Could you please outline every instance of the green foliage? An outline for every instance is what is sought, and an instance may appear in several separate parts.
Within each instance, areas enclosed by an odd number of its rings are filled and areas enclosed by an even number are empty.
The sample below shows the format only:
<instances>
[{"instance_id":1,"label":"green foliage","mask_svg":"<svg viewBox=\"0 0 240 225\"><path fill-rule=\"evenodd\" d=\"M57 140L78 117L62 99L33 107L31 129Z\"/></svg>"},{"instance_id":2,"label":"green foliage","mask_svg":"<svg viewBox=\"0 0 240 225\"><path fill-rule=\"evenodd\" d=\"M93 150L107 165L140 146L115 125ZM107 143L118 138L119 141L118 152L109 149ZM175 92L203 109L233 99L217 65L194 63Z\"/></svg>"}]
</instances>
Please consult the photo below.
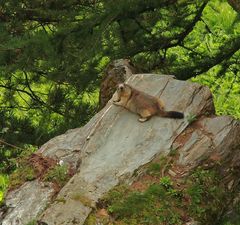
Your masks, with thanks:
<instances>
[{"instance_id":1,"label":"green foliage","mask_svg":"<svg viewBox=\"0 0 240 225\"><path fill-rule=\"evenodd\" d=\"M0 175L0 205L4 198L4 194L7 189L8 185L8 176L4 175Z\"/></svg>"},{"instance_id":2,"label":"green foliage","mask_svg":"<svg viewBox=\"0 0 240 225\"><path fill-rule=\"evenodd\" d=\"M150 204L149 200L146 196L141 193L136 192L132 192L125 201L123 205L122 202L120 202L116 203L110 206L109 205L108 211L115 214L120 217L136 216L141 209L147 207L147 204Z\"/></svg>"},{"instance_id":3,"label":"green foliage","mask_svg":"<svg viewBox=\"0 0 240 225\"><path fill-rule=\"evenodd\" d=\"M9 174L14 173L10 176L13 181L10 181L11 185L16 186L20 185L23 181L24 180L31 179L31 175L33 175L32 170L28 171L29 168L19 168L19 158L26 157L32 153L36 149L32 146L28 145L23 146L23 149L10 147L8 145L7 147L3 145L4 146L0 146L0 204L4 198L4 194L9 184ZM27 170L23 173L26 175L22 176L21 177L23 170ZM19 171L21 170L22 172Z\"/></svg>"},{"instance_id":4,"label":"green foliage","mask_svg":"<svg viewBox=\"0 0 240 225\"><path fill-rule=\"evenodd\" d=\"M226 201L229 194L226 192L223 185L221 185L218 175L215 171L207 170L197 169L191 176L189 180L189 187L187 188L187 192L191 199L189 207L189 211L191 215L199 221L203 223L207 221L212 223L216 221L216 218L219 218L221 214L221 211L224 207L224 202Z\"/></svg>"},{"instance_id":5,"label":"green foliage","mask_svg":"<svg viewBox=\"0 0 240 225\"><path fill-rule=\"evenodd\" d=\"M171 177L166 176L164 178L163 176L160 180L160 184L166 188L166 189L170 189L172 186L172 182L170 178Z\"/></svg>"},{"instance_id":6,"label":"green foliage","mask_svg":"<svg viewBox=\"0 0 240 225\"><path fill-rule=\"evenodd\" d=\"M122 220L127 224L162 224L160 223L169 224L181 224L180 216L178 212L173 210L169 207L179 202L177 198L171 196L171 192L168 192L164 186L160 184L154 184L149 187L145 192L131 192L126 196L123 192L118 194L121 195L121 199L119 202L112 198L112 204L108 207L108 211L114 215L118 220Z\"/></svg>"},{"instance_id":7,"label":"green foliage","mask_svg":"<svg viewBox=\"0 0 240 225\"><path fill-rule=\"evenodd\" d=\"M35 220L33 220L29 222L25 225L37 225L37 221Z\"/></svg>"},{"instance_id":8,"label":"green foliage","mask_svg":"<svg viewBox=\"0 0 240 225\"><path fill-rule=\"evenodd\" d=\"M192 174L187 177L185 181L180 184L168 176L161 177L161 175L152 174L155 178L158 176L158 182L154 181L153 183L149 183L147 187L141 191L137 191L132 188L125 185L116 187L108 193L100 203L100 207L105 207L114 219L111 223L106 222L106 224L175 224L173 225L184 224L191 218L204 224L208 225L216 224L217 220L221 217L221 213L225 206L226 199L230 193L226 193L226 189L220 182L216 169L208 170L197 168ZM158 164L154 163L149 165L149 168L159 169ZM94 217L93 213L88 220L101 222Z\"/></svg>"},{"instance_id":9,"label":"green foliage","mask_svg":"<svg viewBox=\"0 0 240 225\"><path fill-rule=\"evenodd\" d=\"M178 155L178 147L174 147L172 146L171 145L169 155L170 157L174 157Z\"/></svg>"},{"instance_id":10,"label":"green foliage","mask_svg":"<svg viewBox=\"0 0 240 225\"><path fill-rule=\"evenodd\" d=\"M197 116L193 114L189 114L189 116L188 114L186 118L188 122L190 124L197 120Z\"/></svg>"},{"instance_id":11,"label":"green foliage","mask_svg":"<svg viewBox=\"0 0 240 225\"><path fill-rule=\"evenodd\" d=\"M240 95L239 91L240 85L240 78L238 69L237 68L235 72L231 71L231 68L226 68L219 66L218 69L214 70L210 70L207 75L202 75L192 80L208 86L209 86L213 94L214 98L214 102L216 110L217 115L231 115L238 119L240 118ZM224 74L219 74L224 72L221 70L225 70Z\"/></svg>"},{"instance_id":12,"label":"green foliage","mask_svg":"<svg viewBox=\"0 0 240 225\"><path fill-rule=\"evenodd\" d=\"M112 205L113 201L121 201L122 199L122 193L128 194L130 190L129 190L128 186L124 185L120 185L114 188L105 196L103 201L105 205L105 201L106 202Z\"/></svg>"},{"instance_id":13,"label":"green foliage","mask_svg":"<svg viewBox=\"0 0 240 225\"><path fill-rule=\"evenodd\" d=\"M164 166L166 166L167 161L167 157L163 156L161 157L160 157L159 161L155 163L152 163L148 166L146 171L147 173L148 174L152 176L160 176L161 173Z\"/></svg>"},{"instance_id":14,"label":"green foliage","mask_svg":"<svg viewBox=\"0 0 240 225\"><path fill-rule=\"evenodd\" d=\"M46 173L44 177L44 181L54 182L58 184L60 187L64 186L64 184L68 181L70 177L69 178L69 173L68 166L66 165L57 165L51 169Z\"/></svg>"},{"instance_id":15,"label":"green foliage","mask_svg":"<svg viewBox=\"0 0 240 225\"><path fill-rule=\"evenodd\" d=\"M128 224L176 224L181 224L181 216L178 211L173 208L176 206L181 205L181 201L182 197L172 186L172 182L169 177L163 177L159 183L160 184L153 184L148 187L146 191L140 192L131 191L126 194L126 192L119 191L117 200L112 196L110 205L108 207L108 211L113 214L115 218ZM112 195L112 191L108 194ZM113 191L116 192L116 190Z\"/></svg>"},{"instance_id":16,"label":"green foliage","mask_svg":"<svg viewBox=\"0 0 240 225\"><path fill-rule=\"evenodd\" d=\"M25 162L23 166L22 163L24 160L21 158L26 158L37 149L33 146L29 145L24 145L23 148L15 148L7 146L7 147L3 145L4 146L0 146L0 204L2 200L3 200L5 191L6 191L9 184L13 188L18 186L22 184L24 181L33 179L34 177L34 173L32 168L28 166L24 167L27 163ZM9 179L10 177L11 181L9 183ZM11 174L10 176L9 178L9 174Z\"/></svg>"},{"instance_id":17,"label":"green foliage","mask_svg":"<svg viewBox=\"0 0 240 225\"><path fill-rule=\"evenodd\" d=\"M37 177L33 165L31 165L28 161L28 157L24 157L26 158L23 158L19 161L15 171L10 175L9 180L9 188L12 189L16 188L22 185L24 182L33 180Z\"/></svg>"},{"instance_id":18,"label":"green foliage","mask_svg":"<svg viewBox=\"0 0 240 225\"><path fill-rule=\"evenodd\" d=\"M150 175L159 175L161 171L162 166L158 163L151 163L147 170L147 173Z\"/></svg>"}]
</instances>

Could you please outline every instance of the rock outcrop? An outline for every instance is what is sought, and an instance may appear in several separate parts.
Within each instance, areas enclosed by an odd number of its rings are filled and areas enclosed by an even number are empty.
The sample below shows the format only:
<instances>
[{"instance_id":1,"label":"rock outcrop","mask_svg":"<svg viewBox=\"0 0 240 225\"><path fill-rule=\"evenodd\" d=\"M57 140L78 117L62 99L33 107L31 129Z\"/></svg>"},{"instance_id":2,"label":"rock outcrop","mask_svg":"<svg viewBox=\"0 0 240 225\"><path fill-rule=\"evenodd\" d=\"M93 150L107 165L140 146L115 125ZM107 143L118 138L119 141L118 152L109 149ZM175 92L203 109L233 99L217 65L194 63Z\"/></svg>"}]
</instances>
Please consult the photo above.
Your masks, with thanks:
<instances>
[{"instance_id":1,"label":"rock outcrop","mask_svg":"<svg viewBox=\"0 0 240 225\"><path fill-rule=\"evenodd\" d=\"M49 202L55 190L50 186L52 185L45 184L36 180L31 182L27 182L20 187L19 189L9 192L6 198L6 204L8 208L8 211L2 222L2 225L11 225L26 224L34 219L44 210L46 206Z\"/></svg>"},{"instance_id":2,"label":"rock outcrop","mask_svg":"<svg viewBox=\"0 0 240 225\"><path fill-rule=\"evenodd\" d=\"M133 86L152 95L160 97L166 104L166 110L183 111L186 116L184 120L178 120L158 117L154 117L144 123L137 122L138 116L112 104L112 100L82 128L70 130L64 134L54 138L41 147L38 152L44 156L51 157L64 164L68 164L75 169L76 173L60 191L55 197L53 187L49 184L45 184L41 181L32 181L23 185L17 190L8 193L6 199L7 211L2 219L2 225L23 225L36 218L49 225L64 225L83 224L85 220L100 198L112 188L122 182L128 183L133 181L135 172L161 154L166 155L174 148L179 152L178 164L184 166L189 170L199 165L209 158L216 157L223 159L233 167L239 164L240 128L240 122L228 116L214 116L214 108L212 96L209 89L196 83L177 80L172 76L149 74L137 74L128 78L127 82ZM231 172L227 170L223 173L228 176L227 182L231 183L231 189L239 180L235 178L232 182ZM26 206L32 202L31 210ZM199 118L191 125L193 118ZM33 206L38 202L37 208ZM27 194L31 197L24 198Z\"/></svg>"},{"instance_id":3,"label":"rock outcrop","mask_svg":"<svg viewBox=\"0 0 240 225\"><path fill-rule=\"evenodd\" d=\"M125 81L130 78L130 76L137 73L137 69L132 66L129 60L125 59L119 59L109 63L105 70L105 72L103 78L101 82L99 97L99 109L102 109L107 103L111 98L116 89L116 85Z\"/></svg>"}]
</instances>

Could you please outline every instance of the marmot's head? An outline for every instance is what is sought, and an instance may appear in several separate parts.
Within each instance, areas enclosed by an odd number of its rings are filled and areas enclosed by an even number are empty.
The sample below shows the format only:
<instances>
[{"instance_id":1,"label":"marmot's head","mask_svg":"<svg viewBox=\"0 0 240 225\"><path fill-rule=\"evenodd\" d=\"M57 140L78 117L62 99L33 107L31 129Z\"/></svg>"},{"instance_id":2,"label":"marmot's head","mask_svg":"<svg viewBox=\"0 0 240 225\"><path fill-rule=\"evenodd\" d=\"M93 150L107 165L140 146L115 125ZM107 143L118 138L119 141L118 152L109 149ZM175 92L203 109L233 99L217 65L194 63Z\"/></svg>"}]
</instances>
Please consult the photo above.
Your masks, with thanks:
<instances>
[{"instance_id":1,"label":"marmot's head","mask_svg":"<svg viewBox=\"0 0 240 225\"><path fill-rule=\"evenodd\" d=\"M131 87L128 85L124 83L121 83L117 85L117 89L118 99L120 102L121 97L127 97L131 95Z\"/></svg>"}]
</instances>

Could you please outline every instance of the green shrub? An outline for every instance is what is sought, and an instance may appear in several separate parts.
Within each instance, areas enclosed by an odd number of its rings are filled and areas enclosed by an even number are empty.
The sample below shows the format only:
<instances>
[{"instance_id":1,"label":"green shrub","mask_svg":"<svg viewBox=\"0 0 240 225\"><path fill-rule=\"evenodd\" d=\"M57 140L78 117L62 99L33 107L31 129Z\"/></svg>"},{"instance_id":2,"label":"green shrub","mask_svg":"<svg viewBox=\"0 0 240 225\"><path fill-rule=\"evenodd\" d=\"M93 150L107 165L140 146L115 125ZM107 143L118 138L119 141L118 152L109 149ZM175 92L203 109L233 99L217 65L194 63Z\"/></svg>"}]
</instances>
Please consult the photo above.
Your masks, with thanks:
<instances>
[{"instance_id":1,"label":"green shrub","mask_svg":"<svg viewBox=\"0 0 240 225\"><path fill-rule=\"evenodd\" d=\"M55 167L51 169L46 173L44 177L44 181L55 182L61 186L62 187L68 181L70 177L69 178L68 166L66 165L56 165Z\"/></svg>"}]
</instances>

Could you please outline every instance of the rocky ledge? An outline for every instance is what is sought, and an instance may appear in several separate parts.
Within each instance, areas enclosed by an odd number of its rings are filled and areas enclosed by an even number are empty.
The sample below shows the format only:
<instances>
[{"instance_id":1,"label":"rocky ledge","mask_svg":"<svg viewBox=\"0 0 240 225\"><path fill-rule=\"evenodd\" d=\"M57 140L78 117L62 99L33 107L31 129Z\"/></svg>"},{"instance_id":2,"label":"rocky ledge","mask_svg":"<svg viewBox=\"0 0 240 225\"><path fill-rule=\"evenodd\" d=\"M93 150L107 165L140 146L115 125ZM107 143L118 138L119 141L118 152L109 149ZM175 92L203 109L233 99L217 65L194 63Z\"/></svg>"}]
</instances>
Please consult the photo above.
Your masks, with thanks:
<instances>
[{"instance_id":1,"label":"rocky ledge","mask_svg":"<svg viewBox=\"0 0 240 225\"><path fill-rule=\"evenodd\" d=\"M15 190L10 191L6 196L4 213L2 213L2 225L24 225L35 219L50 225L64 225L83 224L89 214L103 195L120 183L132 183L136 178L137 171L161 155L168 155L172 149L177 149L179 156L176 160L176 164L184 167L184 173L187 173L194 168L205 163L209 158L223 161L223 177L230 189L234 189L240 180L227 168L237 168L239 164L240 128L240 122L228 116L215 116L212 96L209 89L196 83L176 80L173 76L150 74L135 74L128 78L127 83L149 94L160 97L166 103L166 109L184 112L185 118L180 120L158 117L154 117L144 123L137 122L138 116L112 104L112 100L83 127L67 131L65 134L55 137L42 146L37 152L43 156L52 158L61 164L68 165L76 172L60 191L56 194L52 185L39 179L27 182ZM177 175L177 171L172 171L173 175Z\"/></svg>"}]
</instances>

